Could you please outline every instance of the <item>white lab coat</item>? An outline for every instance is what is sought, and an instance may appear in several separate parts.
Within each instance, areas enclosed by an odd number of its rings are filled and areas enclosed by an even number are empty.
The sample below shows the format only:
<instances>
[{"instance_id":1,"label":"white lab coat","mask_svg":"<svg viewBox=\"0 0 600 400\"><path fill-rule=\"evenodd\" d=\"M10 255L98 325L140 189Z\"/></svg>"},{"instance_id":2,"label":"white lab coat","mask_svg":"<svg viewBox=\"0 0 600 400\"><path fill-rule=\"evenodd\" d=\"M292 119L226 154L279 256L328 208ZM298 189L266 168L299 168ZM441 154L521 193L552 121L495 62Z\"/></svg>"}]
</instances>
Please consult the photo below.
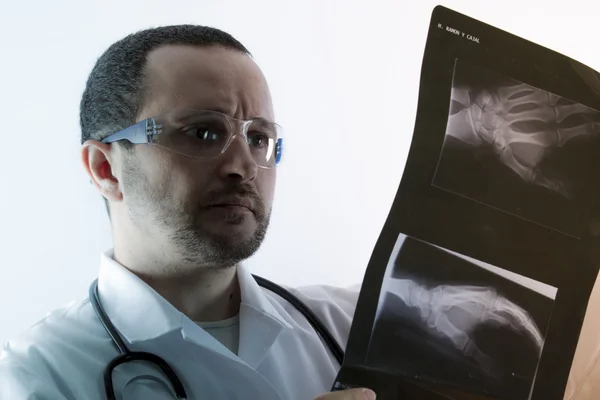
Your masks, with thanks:
<instances>
[{"instance_id":1,"label":"white lab coat","mask_svg":"<svg viewBox=\"0 0 600 400\"><path fill-rule=\"evenodd\" d=\"M241 291L239 355L234 354L174 307L136 276L114 261L110 250L102 255L98 281L100 300L106 312L132 351L146 351L159 355L172 367L185 386L189 399L292 399L307 400L329 390L339 369L337 362L301 313L280 297L259 287L245 266L237 267ZM118 353L87 298L51 313L20 336L6 344L0 356L0 400L104 400L103 373L106 366ZM317 314L341 345L345 347L360 287L344 289L324 286L313 286L291 290ZM167 382L166 378L153 367L141 362L126 364L115 369L113 379L117 399L146 400L170 398L161 382ZM161 378L157 383L152 377Z\"/></svg>"}]
</instances>

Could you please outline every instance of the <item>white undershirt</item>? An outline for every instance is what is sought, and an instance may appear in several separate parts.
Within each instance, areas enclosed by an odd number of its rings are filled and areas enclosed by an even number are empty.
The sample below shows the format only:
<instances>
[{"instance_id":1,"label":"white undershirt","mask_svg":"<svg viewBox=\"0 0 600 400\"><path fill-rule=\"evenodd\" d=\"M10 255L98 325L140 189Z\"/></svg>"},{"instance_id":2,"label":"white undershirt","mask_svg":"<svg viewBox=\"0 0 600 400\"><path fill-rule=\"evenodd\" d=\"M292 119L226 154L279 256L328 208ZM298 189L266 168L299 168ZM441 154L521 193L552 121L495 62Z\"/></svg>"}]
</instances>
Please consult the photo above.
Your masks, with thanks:
<instances>
[{"instance_id":1,"label":"white undershirt","mask_svg":"<svg viewBox=\"0 0 600 400\"><path fill-rule=\"evenodd\" d=\"M219 321L211 322L196 322L200 327L210 334L236 355L237 355L239 346L239 314L231 318Z\"/></svg>"}]
</instances>

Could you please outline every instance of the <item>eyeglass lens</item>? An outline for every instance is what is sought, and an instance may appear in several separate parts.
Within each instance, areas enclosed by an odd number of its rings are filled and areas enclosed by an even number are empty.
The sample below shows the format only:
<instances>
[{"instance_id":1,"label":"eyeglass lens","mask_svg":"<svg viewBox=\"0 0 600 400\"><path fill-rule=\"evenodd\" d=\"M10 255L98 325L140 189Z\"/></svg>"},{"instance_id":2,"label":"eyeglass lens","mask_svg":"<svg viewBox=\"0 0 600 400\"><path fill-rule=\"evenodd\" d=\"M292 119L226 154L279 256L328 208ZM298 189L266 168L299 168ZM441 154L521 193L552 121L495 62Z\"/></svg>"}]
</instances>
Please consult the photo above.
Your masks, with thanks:
<instances>
[{"instance_id":1,"label":"eyeglass lens","mask_svg":"<svg viewBox=\"0 0 600 400\"><path fill-rule=\"evenodd\" d=\"M157 123L162 125L162 133L155 136L153 143L179 153L198 158L213 158L221 154L229 144L233 135L242 131L242 123L219 112L203 111L201 112L193 112L181 113L163 118L157 118ZM279 129L278 125L267 121L257 120L250 123L246 131L246 141L256 163L261 166L271 166L275 164L275 147L278 137Z\"/></svg>"}]
</instances>

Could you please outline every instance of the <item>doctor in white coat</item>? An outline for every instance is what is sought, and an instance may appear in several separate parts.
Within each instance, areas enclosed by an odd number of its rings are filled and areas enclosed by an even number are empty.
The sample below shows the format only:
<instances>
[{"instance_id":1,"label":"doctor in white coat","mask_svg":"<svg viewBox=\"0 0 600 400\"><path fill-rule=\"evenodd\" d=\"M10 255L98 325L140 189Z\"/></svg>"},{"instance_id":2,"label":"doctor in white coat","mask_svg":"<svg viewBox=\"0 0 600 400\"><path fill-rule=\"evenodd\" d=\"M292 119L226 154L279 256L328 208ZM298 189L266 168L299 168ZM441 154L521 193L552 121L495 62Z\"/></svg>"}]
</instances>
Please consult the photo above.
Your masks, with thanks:
<instances>
[{"instance_id":1,"label":"doctor in white coat","mask_svg":"<svg viewBox=\"0 0 600 400\"><path fill-rule=\"evenodd\" d=\"M98 282L99 302L131 351L150 352L164 359L182 382L189 399L374 399L372 391L360 389L328 393L340 366L304 316L282 298L260 287L242 262L258 250L268 226L275 185L281 130L276 123L267 82L245 47L227 33L207 27L186 25L155 28L130 35L111 46L99 59L89 77L81 102L82 162L93 184L106 200L113 231L114 248L101 255ZM97 400L106 398L103 375L108 363L120 354L86 298L53 312L4 346L0 357L0 399L5 400ZM359 290L317 286L293 290L317 315L341 345L345 346ZM117 366L111 374L115 398L128 400L176 398L165 374L152 364L136 361ZM318 136L308 116L301 123L309 141Z\"/></svg>"}]
</instances>

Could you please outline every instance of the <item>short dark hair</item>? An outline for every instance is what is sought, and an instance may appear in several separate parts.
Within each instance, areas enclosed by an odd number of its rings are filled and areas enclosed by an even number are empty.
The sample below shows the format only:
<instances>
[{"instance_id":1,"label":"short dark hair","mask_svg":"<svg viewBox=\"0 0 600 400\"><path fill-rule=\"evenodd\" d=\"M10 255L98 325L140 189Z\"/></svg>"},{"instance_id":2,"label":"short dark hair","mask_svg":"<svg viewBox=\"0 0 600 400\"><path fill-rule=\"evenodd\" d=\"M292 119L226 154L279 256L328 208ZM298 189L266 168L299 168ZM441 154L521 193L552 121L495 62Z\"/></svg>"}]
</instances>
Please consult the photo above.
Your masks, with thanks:
<instances>
[{"instance_id":1,"label":"short dark hair","mask_svg":"<svg viewBox=\"0 0 600 400\"><path fill-rule=\"evenodd\" d=\"M90 140L102 140L108 136L135 123L137 115L144 104L145 96L144 73L148 54L154 49L166 45L219 46L245 53L251 56L250 52L230 34L212 27L186 24L160 27L143 30L129 35L113 44L99 57L89 76L81 99L80 108L81 143ZM119 141L119 145L129 151L133 145L127 141ZM108 201L105 199L106 208L110 219L110 209Z\"/></svg>"}]
</instances>

